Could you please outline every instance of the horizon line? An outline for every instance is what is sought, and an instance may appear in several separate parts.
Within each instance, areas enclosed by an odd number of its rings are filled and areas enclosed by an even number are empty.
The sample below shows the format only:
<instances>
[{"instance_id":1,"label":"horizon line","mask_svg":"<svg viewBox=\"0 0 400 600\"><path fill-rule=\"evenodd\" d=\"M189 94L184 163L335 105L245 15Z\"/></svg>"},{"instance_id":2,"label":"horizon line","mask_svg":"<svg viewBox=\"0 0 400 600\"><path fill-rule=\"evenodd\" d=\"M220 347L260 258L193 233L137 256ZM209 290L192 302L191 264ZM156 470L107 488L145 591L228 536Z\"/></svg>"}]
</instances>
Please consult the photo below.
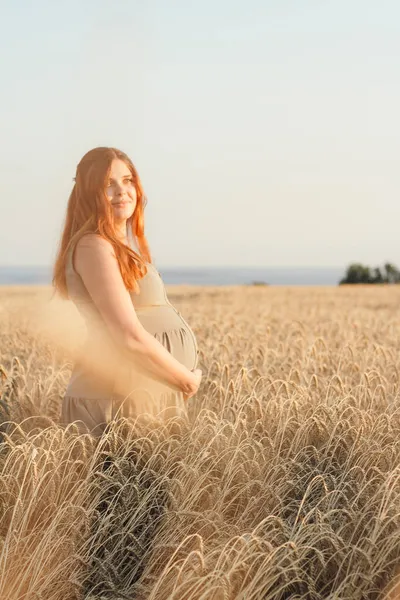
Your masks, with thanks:
<instances>
[{"instance_id":1,"label":"horizon line","mask_svg":"<svg viewBox=\"0 0 400 600\"><path fill-rule=\"evenodd\" d=\"M350 262L345 265L320 265L316 264L312 265L253 265L252 264L246 265L226 265L222 264L212 265L167 265L163 266L157 263L157 268L160 269L235 269L239 268L252 269L318 269L341 269L345 268L350 264L356 263L365 264L360 261L353 261L353 263ZM52 269L52 265L37 264L33 265L20 264L14 265L4 264L0 264L0 269Z\"/></svg>"}]
</instances>

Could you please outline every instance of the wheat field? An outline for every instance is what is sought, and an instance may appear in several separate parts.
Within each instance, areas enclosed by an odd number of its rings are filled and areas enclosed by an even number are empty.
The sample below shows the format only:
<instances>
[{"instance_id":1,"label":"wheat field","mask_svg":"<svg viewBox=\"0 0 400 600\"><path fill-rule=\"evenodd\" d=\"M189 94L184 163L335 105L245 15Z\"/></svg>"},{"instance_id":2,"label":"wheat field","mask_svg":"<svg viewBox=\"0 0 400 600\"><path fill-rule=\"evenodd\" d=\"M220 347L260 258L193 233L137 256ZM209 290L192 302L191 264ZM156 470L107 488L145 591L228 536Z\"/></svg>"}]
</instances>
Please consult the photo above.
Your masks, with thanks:
<instances>
[{"instance_id":1,"label":"wheat field","mask_svg":"<svg viewBox=\"0 0 400 600\"><path fill-rule=\"evenodd\" d=\"M400 286L370 286L306 287L240 286L223 287L167 286L167 295L195 331L200 351L199 364L204 376L198 394L188 402L189 420L174 418L166 424L153 419L117 420L100 440L59 425L61 399L71 371L71 358L84 333L71 302L50 302L48 287L0 287L1 422L0 427L0 599L5 600L244 600L323 599L352 600L400 598L396 585L400 554Z\"/></svg>"}]
</instances>

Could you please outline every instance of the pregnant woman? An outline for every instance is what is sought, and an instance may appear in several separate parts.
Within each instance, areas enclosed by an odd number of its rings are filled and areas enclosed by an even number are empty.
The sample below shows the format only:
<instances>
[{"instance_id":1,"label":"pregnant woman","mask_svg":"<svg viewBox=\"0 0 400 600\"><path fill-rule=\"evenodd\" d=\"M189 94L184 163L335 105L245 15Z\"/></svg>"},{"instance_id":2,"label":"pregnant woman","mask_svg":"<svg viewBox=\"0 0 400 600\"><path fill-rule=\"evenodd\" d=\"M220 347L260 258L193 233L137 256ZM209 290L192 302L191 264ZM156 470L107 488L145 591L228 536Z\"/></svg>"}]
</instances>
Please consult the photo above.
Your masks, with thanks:
<instances>
[{"instance_id":1,"label":"pregnant woman","mask_svg":"<svg viewBox=\"0 0 400 600\"><path fill-rule=\"evenodd\" d=\"M89 431L96 436L101 435L111 421L120 417L136 417L148 413L164 420L176 415L187 415L186 401L197 392L201 378L201 370L197 369L198 351L195 335L181 315L168 300L162 279L153 263L144 231L144 209L146 201L137 171L126 154L114 148L100 147L88 152L77 166L75 184L69 199L64 227L53 275L53 285L61 296L72 300L85 320L87 335L73 366L72 374L62 401L61 420L63 426L76 421L81 433Z\"/></svg>"}]
</instances>

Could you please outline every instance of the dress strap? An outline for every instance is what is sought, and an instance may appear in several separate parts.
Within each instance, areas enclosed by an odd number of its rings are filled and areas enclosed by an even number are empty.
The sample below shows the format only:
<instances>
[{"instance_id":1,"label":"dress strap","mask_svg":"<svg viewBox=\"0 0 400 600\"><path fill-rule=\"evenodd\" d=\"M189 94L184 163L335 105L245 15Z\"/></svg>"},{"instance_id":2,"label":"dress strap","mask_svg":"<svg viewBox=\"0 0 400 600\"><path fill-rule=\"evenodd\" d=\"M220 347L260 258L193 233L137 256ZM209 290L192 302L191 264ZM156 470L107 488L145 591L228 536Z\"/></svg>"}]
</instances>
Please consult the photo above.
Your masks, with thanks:
<instances>
[{"instance_id":1,"label":"dress strap","mask_svg":"<svg viewBox=\"0 0 400 600\"><path fill-rule=\"evenodd\" d=\"M75 273L74 266L73 268L72 256L74 248L75 247L70 247L67 253L66 260L66 268L70 271Z\"/></svg>"}]
</instances>

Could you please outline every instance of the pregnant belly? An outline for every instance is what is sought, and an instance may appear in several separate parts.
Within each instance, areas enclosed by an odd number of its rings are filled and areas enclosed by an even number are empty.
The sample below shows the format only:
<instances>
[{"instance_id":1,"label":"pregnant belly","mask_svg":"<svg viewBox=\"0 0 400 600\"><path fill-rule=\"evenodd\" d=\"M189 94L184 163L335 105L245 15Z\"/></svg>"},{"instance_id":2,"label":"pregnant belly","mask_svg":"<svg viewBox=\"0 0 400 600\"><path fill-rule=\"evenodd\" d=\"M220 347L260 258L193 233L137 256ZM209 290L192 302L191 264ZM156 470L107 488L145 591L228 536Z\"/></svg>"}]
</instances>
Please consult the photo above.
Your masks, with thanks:
<instances>
[{"instance_id":1,"label":"pregnant belly","mask_svg":"<svg viewBox=\"0 0 400 600\"><path fill-rule=\"evenodd\" d=\"M163 344L172 355L180 362L190 369L196 368L198 357L198 347L196 338L194 333L182 316L172 305L159 305L161 306L141 307L136 309L138 318L145 329Z\"/></svg>"},{"instance_id":2,"label":"pregnant belly","mask_svg":"<svg viewBox=\"0 0 400 600\"><path fill-rule=\"evenodd\" d=\"M90 398L108 398L113 394L126 395L141 382L141 371L136 369L134 361L121 355L111 341L101 342L101 336L93 333L86 341L75 364L67 390L67 395ZM144 328L150 333L181 363L191 370L197 368L198 358L198 348L195 334L177 310L172 306L162 305L136 309L138 317ZM143 379L143 387L152 389L147 379Z\"/></svg>"}]
</instances>

